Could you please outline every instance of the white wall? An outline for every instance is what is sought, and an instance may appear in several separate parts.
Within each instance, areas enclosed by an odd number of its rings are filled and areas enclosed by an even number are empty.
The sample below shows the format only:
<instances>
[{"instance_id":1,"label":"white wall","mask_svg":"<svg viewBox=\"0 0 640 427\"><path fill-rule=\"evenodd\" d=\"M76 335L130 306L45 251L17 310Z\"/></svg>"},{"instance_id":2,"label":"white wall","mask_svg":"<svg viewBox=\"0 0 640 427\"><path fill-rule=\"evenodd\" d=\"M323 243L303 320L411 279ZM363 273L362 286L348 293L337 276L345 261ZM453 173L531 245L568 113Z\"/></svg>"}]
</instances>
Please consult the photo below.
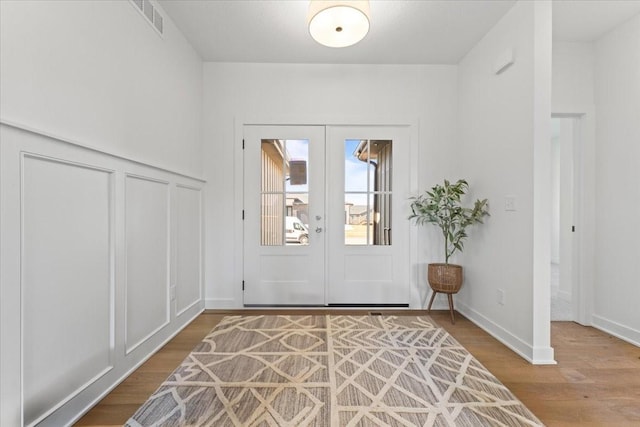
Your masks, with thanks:
<instances>
[{"instance_id":1,"label":"white wall","mask_svg":"<svg viewBox=\"0 0 640 427\"><path fill-rule=\"evenodd\" d=\"M206 63L204 69L204 113L205 169L207 181L219 185L209 185L207 191L207 209L206 246L208 250L206 294L206 307L242 307L242 296L237 254L242 234L239 206L234 206L235 195L242 190L234 180L238 175L234 168L234 155L241 137L242 123L315 124L371 123L386 124L417 123L420 129L415 129L419 144L418 189L422 191L449 175L456 124L456 66L336 65L266 64L234 64ZM423 239L418 249L418 260L421 264L414 267L414 274L421 274L411 304L416 308L427 294L423 271L427 262L439 258L439 251L428 251ZM424 238L428 232L423 229L418 232Z\"/></svg>"},{"instance_id":2,"label":"white wall","mask_svg":"<svg viewBox=\"0 0 640 427\"><path fill-rule=\"evenodd\" d=\"M552 89L552 96L553 112L560 112L565 106L592 106L594 102L594 50L593 43L579 42L561 42L553 41Z\"/></svg>"},{"instance_id":3,"label":"white wall","mask_svg":"<svg viewBox=\"0 0 640 427\"><path fill-rule=\"evenodd\" d=\"M595 191L596 185L595 166L596 162L595 137L596 115L594 81L594 42L553 42L552 111L556 116L565 117L564 121L573 120L573 133L577 135L571 155L573 159L574 192L580 196L575 200L578 204L574 206L573 224L576 225L576 231L570 238L573 244L573 260L572 267L575 280L571 289L564 289L571 294L575 320L585 325L591 325L592 303L596 261L595 256L596 201ZM561 282L568 283L567 279L561 278ZM566 269L562 274L566 276Z\"/></svg>"},{"instance_id":4,"label":"white wall","mask_svg":"<svg viewBox=\"0 0 640 427\"><path fill-rule=\"evenodd\" d=\"M596 195L598 208L596 212L596 282L594 292L594 325L630 341L640 345L640 317L638 313L640 265L638 261L640 257L640 228L637 224L640 216L640 106L640 14L610 32L595 43L595 98L597 110L596 143Z\"/></svg>"},{"instance_id":5,"label":"white wall","mask_svg":"<svg viewBox=\"0 0 640 427\"><path fill-rule=\"evenodd\" d=\"M459 116L458 160L455 170L458 175L467 179L471 187L469 199L489 198L491 217L471 231L464 253L458 259L465 269L465 282L458 299L458 308L466 315L525 357L537 363L549 363L553 358L553 351L549 346L549 221L550 204L544 202L543 192L550 196L550 153L551 59L550 6L541 2L518 2L462 60L458 70ZM507 49L514 49L515 64L496 76L493 70L495 60ZM516 211L505 211L505 196L515 196ZM506 304L500 305L497 299L498 290L504 291ZM545 273L545 251L546 255L546 290L541 279ZM546 293L546 313L544 306Z\"/></svg>"},{"instance_id":6,"label":"white wall","mask_svg":"<svg viewBox=\"0 0 640 427\"><path fill-rule=\"evenodd\" d=\"M2 1L0 5L0 268L0 425L67 425L97 401L203 309L201 226L202 222L201 139L202 62L165 14L165 35L159 36L129 1L80 2Z\"/></svg>"},{"instance_id":7,"label":"white wall","mask_svg":"<svg viewBox=\"0 0 640 427\"><path fill-rule=\"evenodd\" d=\"M594 108L594 44L589 42L564 42L554 41L552 47L552 113L580 117L582 130L582 134L579 141L582 146L592 142L593 135L587 135L586 132L592 132L592 127L595 119L591 113ZM552 253L552 262L559 262L559 244ZM552 242L559 242L559 229L553 235ZM590 170L584 172L592 176L592 165L582 164ZM560 211L558 194L557 200L558 216ZM558 128L563 120L558 119ZM587 188L578 189L587 193ZM580 154L584 155L587 152L583 149ZM560 149L556 160L560 160ZM567 179L566 170L562 175ZM583 196L588 198L588 193ZM557 180L561 181L559 175ZM567 126L566 122L563 126Z\"/></svg>"},{"instance_id":8,"label":"white wall","mask_svg":"<svg viewBox=\"0 0 640 427\"><path fill-rule=\"evenodd\" d=\"M164 35L160 36L129 1L1 1L0 9L0 120L29 127L111 153L193 175L201 176L201 115L202 61L164 13Z\"/></svg>"}]
</instances>

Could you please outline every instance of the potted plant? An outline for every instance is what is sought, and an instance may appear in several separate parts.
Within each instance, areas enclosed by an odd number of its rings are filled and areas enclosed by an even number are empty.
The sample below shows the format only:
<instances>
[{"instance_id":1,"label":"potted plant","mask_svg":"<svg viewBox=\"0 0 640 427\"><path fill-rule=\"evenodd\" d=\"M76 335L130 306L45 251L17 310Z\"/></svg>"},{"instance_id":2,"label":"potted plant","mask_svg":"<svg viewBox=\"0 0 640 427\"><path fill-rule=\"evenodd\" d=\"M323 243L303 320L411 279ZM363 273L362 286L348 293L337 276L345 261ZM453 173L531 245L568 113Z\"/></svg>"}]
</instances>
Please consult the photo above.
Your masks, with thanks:
<instances>
[{"instance_id":1,"label":"potted plant","mask_svg":"<svg viewBox=\"0 0 640 427\"><path fill-rule=\"evenodd\" d=\"M428 281L433 293L428 307L429 311L437 292L448 294L452 321L454 323L452 294L459 292L463 279L462 266L448 263L450 258L456 251L463 251L464 240L467 236L466 230L468 226L482 222L483 217L489 215L487 199L481 200L476 200L472 208L463 207L461 199L469 187L466 180L462 179L453 184L445 179L443 185L438 184L422 195L410 198L412 213L408 218L415 221L416 225L431 223L439 227L444 237L445 263L433 263L428 265Z\"/></svg>"}]
</instances>

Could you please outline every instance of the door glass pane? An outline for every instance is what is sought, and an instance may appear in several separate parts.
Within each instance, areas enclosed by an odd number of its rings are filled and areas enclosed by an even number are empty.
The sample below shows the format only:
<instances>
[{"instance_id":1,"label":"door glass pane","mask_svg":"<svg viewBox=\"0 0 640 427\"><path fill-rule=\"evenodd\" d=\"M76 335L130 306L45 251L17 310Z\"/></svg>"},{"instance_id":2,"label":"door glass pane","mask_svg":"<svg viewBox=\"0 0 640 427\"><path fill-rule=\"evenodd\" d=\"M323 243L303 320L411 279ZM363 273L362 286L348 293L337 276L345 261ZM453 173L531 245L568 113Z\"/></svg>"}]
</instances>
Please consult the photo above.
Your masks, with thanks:
<instances>
[{"instance_id":1,"label":"door glass pane","mask_svg":"<svg viewBox=\"0 0 640 427\"><path fill-rule=\"evenodd\" d=\"M393 170L392 151L392 140L345 140L345 245L391 245L391 226L392 174Z\"/></svg>"},{"instance_id":2,"label":"door glass pane","mask_svg":"<svg viewBox=\"0 0 640 427\"><path fill-rule=\"evenodd\" d=\"M309 140L285 140L286 152L289 160L286 163L287 168L286 181L286 203L287 215L285 224L286 242L287 245L309 245L309 234L308 230L309 222L309 201L308 184L309 144Z\"/></svg>"},{"instance_id":3,"label":"door glass pane","mask_svg":"<svg viewBox=\"0 0 640 427\"><path fill-rule=\"evenodd\" d=\"M367 163L369 146L367 140L345 140L345 192L359 191L368 192L368 167Z\"/></svg>"},{"instance_id":4,"label":"door glass pane","mask_svg":"<svg viewBox=\"0 0 640 427\"><path fill-rule=\"evenodd\" d=\"M261 246L279 246L284 244L284 214L283 216L284 200L282 194L262 194L261 213Z\"/></svg>"},{"instance_id":5,"label":"door glass pane","mask_svg":"<svg viewBox=\"0 0 640 427\"><path fill-rule=\"evenodd\" d=\"M286 190L290 192L308 192L308 172L307 167L309 160L309 140L285 140L285 151L287 158L285 162L286 172Z\"/></svg>"},{"instance_id":6,"label":"door glass pane","mask_svg":"<svg viewBox=\"0 0 640 427\"><path fill-rule=\"evenodd\" d=\"M285 228L287 245L309 245L309 216L308 193L287 193L286 204L287 213Z\"/></svg>"},{"instance_id":7,"label":"door glass pane","mask_svg":"<svg viewBox=\"0 0 640 427\"><path fill-rule=\"evenodd\" d=\"M285 163L284 152L284 141L280 140L262 140L261 145L262 180L261 187L262 193L269 192L277 192L282 193L284 190L284 176L285 172L284 167Z\"/></svg>"},{"instance_id":8,"label":"door glass pane","mask_svg":"<svg viewBox=\"0 0 640 427\"><path fill-rule=\"evenodd\" d=\"M309 241L308 235L309 211L308 202L309 198L308 187L309 140L284 140L262 139L261 147L261 245L266 246L298 245L307 245Z\"/></svg>"},{"instance_id":9,"label":"door glass pane","mask_svg":"<svg viewBox=\"0 0 640 427\"><path fill-rule=\"evenodd\" d=\"M345 193L345 245L367 245L368 241L368 225L371 215L369 208L370 204L366 193Z\"/></svg>"},{"instance_id":10,"label":"door glass pane","mask_svg":"<svg viewBox=\"0 0 640 427\"><path fill-rule=\"evenodd\" d=\"M391 193L377 193L373 195L373 218L372 225L370 230L372 234L372 245L391 245Z\"/></svg>"}]
</instances>

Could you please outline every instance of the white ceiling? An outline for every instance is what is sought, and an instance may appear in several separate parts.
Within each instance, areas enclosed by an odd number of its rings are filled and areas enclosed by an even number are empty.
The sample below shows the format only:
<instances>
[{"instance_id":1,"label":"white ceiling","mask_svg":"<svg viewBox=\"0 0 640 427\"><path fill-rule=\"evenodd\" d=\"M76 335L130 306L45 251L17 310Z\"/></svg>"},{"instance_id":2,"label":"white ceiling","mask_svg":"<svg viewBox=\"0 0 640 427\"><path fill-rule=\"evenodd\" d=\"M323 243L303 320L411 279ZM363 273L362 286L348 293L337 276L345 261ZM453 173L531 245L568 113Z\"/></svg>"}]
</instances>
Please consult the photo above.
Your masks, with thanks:
<instances>
[{"instance_id":1,"label":"white ceiling","mask_svg":"<svg viewBox=\"0 0 640 427\"><path fill-rule=\"evenodd\" d=\"M515 4L514 0L371 0L371 28L364 40L351 47L339 49L327 48L316 43L309 35L306 20L308 0L158 0L161 6L185 35L205 61L232 62L323 63L434 64L456 64L499 19ZM554 18L553 27L555 40L570 41L590 41L595 40L617 25L640 12L640 0L585 0L554 0L553 9Z\"/></svg>"},{"instance_id":2,"label":"white ceiling","mask_svg":"<svg viewBox=\"0 0 640 427\"><path fill-rule=\"evenodd\" d=\"M598 39L617 26L640 12L640 0L589 0L585 1L567 0L553 0L553 39L559 41L590 42Z\"/></svg>"}]
</instances>

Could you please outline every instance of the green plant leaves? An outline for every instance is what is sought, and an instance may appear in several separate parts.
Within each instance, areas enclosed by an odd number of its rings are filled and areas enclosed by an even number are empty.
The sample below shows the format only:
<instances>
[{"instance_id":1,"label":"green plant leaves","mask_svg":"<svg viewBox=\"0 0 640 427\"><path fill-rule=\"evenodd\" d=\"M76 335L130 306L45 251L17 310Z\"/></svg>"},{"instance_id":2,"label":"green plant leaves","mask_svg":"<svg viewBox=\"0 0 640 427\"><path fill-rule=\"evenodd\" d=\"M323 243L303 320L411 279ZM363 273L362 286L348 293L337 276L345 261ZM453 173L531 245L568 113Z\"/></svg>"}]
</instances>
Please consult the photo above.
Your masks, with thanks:
<instances>
[{"instance_id":1,"label":"green plant leaves","mask_svg":"<svg viewBox=\"0 0 640 427\"><path fill-rule=\"evenodd\" d=\"M464 247L464 239L468 237L465 230L468 226L478 223L483 223L482 218L489 215L487 199L476 200L472 208L466 208L461 205L462 196L466 194L469 187L467 181L462 178L452 185L446 178L443 185L436 185L421 195L410 198L412 214L408 218L415 221L416 225L423 225L429 223L439 226L445 239L445 261L448 265L448 259L457 251L462 251Z\"/></svg>"}]
</instances>

